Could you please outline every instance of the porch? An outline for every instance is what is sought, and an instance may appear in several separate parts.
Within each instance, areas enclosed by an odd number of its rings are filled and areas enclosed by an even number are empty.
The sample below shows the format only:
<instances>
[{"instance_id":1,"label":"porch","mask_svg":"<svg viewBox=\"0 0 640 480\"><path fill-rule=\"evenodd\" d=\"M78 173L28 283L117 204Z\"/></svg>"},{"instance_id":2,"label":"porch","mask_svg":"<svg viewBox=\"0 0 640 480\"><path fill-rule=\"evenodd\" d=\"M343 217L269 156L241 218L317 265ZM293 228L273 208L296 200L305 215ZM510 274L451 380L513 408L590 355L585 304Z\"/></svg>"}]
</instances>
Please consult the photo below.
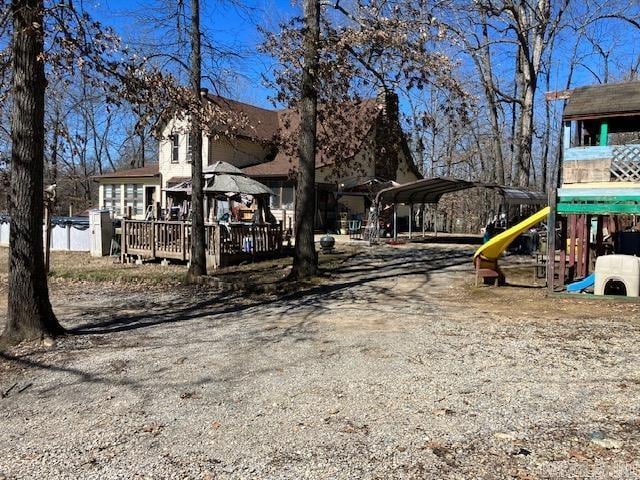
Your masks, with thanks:
<instances>
[{"instance_id":1,"label":"porch","mask_svg":"<svg viewBox=\"0 0 640 480\"><path fill-rule=\"evenodd\" d=\"M205 245L207 261L207 270L211 270L245 261L255 261L280 255L283 251L283 237L281 224L237 224L207 223L205 227ZM122 225L121 255L123 261L132 257L150 260L163 259L189 262L191 250L191 222L175 221L138 220L124 219Z\"/></svg>"}]
</instances>

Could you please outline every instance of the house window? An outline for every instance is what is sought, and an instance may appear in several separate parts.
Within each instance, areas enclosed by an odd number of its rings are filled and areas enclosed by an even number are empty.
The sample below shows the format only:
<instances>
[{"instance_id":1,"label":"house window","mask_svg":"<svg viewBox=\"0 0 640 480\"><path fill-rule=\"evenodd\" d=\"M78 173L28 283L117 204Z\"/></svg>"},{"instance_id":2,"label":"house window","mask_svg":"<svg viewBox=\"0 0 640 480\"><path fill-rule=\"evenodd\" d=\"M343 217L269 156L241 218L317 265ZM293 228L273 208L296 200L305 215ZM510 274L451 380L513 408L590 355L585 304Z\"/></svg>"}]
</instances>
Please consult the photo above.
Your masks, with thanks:
<instances>
[{"instance_id":1,"label":"house window","mask_svg":"<svg viewBox=\"0 0 640 480\"><path fill-rule=\"evenodd\" d=\"M281 200L281 204L282 208L286 208L289 209L294 208L294 187L290 185L283 185L282 187Z\"/></svg>"},{"instance_id":2,"label":"house window","mask_svg":"<svg viewBox=\"0 0 640 480\"><path fill-rule=\"evenodd\" d=\"M173 134L168 138L170 138L172 150L171 151L171 163L175 164L179 163L179 137L177 134Z\"/></svg>"},{"instance_id":3,"label":"house window","mask_svg":"<svg viewBox=\"0 0 640 480\"><path fill-rule=\"evenodd\" d=\"M274 193L275 195L270 196L270 208L275 209L279 209L281 204L280 187L279 182L269 181L265 181L264 184L270 188Z\"/></svg>"},{"instance_id":4,"label":"house window","mask_svg":"<svg viewBox=\"0 0 640 480\"><path fill-rule=\"evenodd\" d=\"M108 184L104 185L103 208L108 209L116 215L121 215L120 201L121 199L121 189L120 185Z\"/></svg>"},{"instance_id":5,"label":"house window","mask_svg":"<svg viewBox=\"0 0 640 480\"><path fill-rule=\"evenodd\" d=\"M144 189L142 184L125 184L125 208L131 207L132 215L137 216L141 216L144 212Z\"/></svg>"},{"instance_id":6,"label":"house window","mask_svg":"<svg viewBox=\"0 0 640 480\"><path fill-rule=\"evenodd\" d=\"M193 146L192 135L190 132L187 137L187 162L191 164L192 158L192 154Z\"/></svg>"},{"instance_id":7,"label":"house window","mask_svg":"<svg viewBox=\"0 0 640 480\"><path fill-rule=\"evenodd\" d=\"M270 208L275 209L292 209L295 205L295 188L293 185L280 181L270 180L262 182L267 186L276 194L270 197Z\"/></svg>"}]
</instances>

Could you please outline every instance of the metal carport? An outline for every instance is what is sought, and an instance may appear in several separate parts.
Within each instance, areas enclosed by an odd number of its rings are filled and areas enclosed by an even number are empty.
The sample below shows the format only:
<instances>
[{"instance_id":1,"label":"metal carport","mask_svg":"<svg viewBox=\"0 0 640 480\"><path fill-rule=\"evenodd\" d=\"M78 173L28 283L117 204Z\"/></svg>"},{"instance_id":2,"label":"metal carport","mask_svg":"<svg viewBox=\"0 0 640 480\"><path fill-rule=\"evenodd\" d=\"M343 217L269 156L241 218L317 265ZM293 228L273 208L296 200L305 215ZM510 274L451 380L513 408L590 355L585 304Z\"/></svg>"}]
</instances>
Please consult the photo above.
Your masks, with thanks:
<instances>
[{"instance_id":1,"label":"metal carport","mask_svg":"<svg viewBox=\"0 0 640 480\"><path fill-rule=\"evenodd\" d=\"M410 204L411 211L410 218L413 217L413 204L433 204L437 205L442 195L476 187L493 189L499 192L504 199L504 204L517 205L543 205L547 203L547 195L541 192L535 192L520 188L499 185L491 183L475 182L448 177L435 177L418 180L397 186L388 187L379 191L376 196L374 204L375 220L377 224L377 213L382 204L392 204L394 208L394 238L397 238L397 204ZM411 235L411 220L409 226Z\"/></svg>"}]
</instances>

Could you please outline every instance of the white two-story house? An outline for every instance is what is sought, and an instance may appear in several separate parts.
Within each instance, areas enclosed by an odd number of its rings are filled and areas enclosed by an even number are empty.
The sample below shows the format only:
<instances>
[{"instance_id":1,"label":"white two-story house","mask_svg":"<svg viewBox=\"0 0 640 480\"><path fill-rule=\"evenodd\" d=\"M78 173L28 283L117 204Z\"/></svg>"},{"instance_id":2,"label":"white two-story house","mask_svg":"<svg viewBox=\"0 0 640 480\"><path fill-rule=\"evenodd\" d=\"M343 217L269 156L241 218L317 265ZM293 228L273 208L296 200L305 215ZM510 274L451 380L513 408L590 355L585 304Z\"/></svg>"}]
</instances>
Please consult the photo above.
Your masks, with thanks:
<instances>
[{"instance_id":1,"label":"white two-story house","mask_svg":"<svg viewBox=\"0 0 640 480\"><path fill-rule=\"evenodd\" d=\"M316 166L317 228L324 230L335 228L338 214L363 217L367 215L368 203L367 188L374 182L394 181L402 184L422 177L414 164L405 138L399 125L397 99L393 93L355 103L341 105L341 119L351 119L340 128L320 125ZM276 193L271 199L271 210L278 220L283 220L286 228L292 226L295 206L295 181L298 159L295 145L299 116L295 110L270 110L212 95L206 95L208 101L215 102L221 107L237 113L247 120L247 126L235 132L232 138L221 135L215 137L203 136L203 162L205 166L217 161L227 162L241 169L249 176L269 186ZM99 187L99 206L111 210L115 217L120 217L131 207L133 218L143 219L158 201L163 209L167 207L167 189L191 178L191 143L186 122L174 119L161 126L158 162L141 168L117 171L96 177ZM331 136L344 140L333 143Z\"/></svg>"}]
</instances>

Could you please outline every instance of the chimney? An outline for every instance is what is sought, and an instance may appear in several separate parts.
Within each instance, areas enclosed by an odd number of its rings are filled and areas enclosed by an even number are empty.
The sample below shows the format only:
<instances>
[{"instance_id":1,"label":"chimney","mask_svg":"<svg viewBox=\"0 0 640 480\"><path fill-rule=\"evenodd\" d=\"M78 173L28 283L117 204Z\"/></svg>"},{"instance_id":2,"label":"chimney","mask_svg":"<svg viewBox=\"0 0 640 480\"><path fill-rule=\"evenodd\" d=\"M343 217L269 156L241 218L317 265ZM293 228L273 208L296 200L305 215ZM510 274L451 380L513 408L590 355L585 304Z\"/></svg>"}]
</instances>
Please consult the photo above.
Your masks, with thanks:
<instances>
[{"instance_id":1,"label":"chimney","mask_svg":"<svg viewBox=\"0 0 640 480\"><path fill-rule=\"evenodd\" d=\"M386 122L393 122L398 120L399 116L398 96L393 89L382 85L378 90L376 98L377 98L377 102L382 108L383 117Z\"/></svg>"},{"instance_id":2,"label":"chimney","mask_svg":"<svg viewBox=\"0 0 640 480\"><path fill-rule=\"evenodd\" d=\"M397 94L390 88L384 86L378 89L377 97L377 103L381 108L381 114L377 121L376 136L376 146L375 175L388 180L395 180L397 175L399 146L401 141L401 130L399 120L399 107Z\"/></svg>"}]
</instances>

